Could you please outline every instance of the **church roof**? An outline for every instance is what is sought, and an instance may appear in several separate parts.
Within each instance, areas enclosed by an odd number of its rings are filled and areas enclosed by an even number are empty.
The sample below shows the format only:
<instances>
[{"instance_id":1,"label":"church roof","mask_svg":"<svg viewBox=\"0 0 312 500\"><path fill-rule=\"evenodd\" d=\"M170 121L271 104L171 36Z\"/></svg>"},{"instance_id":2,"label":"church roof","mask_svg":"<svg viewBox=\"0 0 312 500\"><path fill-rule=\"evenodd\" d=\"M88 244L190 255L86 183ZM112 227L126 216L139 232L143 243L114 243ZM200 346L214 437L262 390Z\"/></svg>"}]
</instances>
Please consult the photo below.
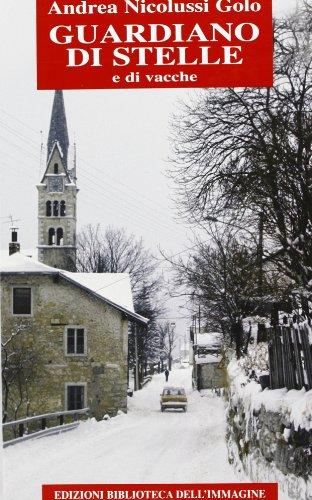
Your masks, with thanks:
<instances>
[{"instance_id":1,"label":"church roof","mask_svg":"<svg viewBox=\"0 0 312 500\"><path fill-rule=\"evenodd\" d=\"M24 255L18 252L1 260L0 267L0 274L5 275L9 274L56 275L91 294L98 299L103 301L112 307L118 309L131 319L147 325L148 319L134 312L131 289L130 276L125 273L74 273L48 266L30 257Z\"/></svg>"},{"instance_id":2,"label":"church roof","mask_svg":"<svg viewBox=\"0 0 312 500\"><path fill-rule=\"evenodd\" d=\"M55 175L53 174L47 174L48 168L49 168L49 164L53 155L55 149L57 149L62 160L63 162L64 160L63 153L61 149L61 147L58 141L55 141L53 145L47 160L47 166L40 183L42 184L47 176L51 175ZM75 184L71 178L68 170L64 162L65 177L66 176L68 183L73 185Z\"/></svg>"},{"instance_id":3,"label":"church roof","mask_svg":"<svg viewBox=\"0 0 312 500\"><path fill-rule=\"evenodd\" d=\"M56 90L55 92L52 110L49 133L47 147L47 158L49 158L55 143L57 142L61 151L64 162L65 167L67 168L67 162L69 143L69 139L68 135L67 124L64 101L63 94L63 90Z\"/></svg>"}]
</instances>

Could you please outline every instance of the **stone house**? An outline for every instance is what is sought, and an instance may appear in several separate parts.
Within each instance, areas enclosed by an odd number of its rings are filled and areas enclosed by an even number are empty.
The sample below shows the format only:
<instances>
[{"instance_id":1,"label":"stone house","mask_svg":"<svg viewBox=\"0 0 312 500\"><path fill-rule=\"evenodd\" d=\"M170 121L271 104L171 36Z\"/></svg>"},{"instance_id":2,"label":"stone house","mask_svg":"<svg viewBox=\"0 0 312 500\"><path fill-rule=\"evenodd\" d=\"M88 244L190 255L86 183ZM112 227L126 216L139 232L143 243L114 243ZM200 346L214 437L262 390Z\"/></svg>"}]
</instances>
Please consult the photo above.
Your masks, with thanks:
<instances>
[{"instance_id":1,"label":"stone house","mask_svg":"<svg viewBox=\"0 0 312 500\"><path fill-rule=\"evenodd\" d=\"M134 312L131 290L130 279L127 274L79 273L76 266L77 183L76 172L76 154L70 155L69 141L63 94L62 90L56 90L54 96L47 147L47 161L45 171L38 186L38 261L20 254L17 231L13 228L8 257L1 262L1 313L2 339L6 340L15 337L9 343L15 351L10 359L15 359L12 375L15 382L8 391L4 380L3 389L3 399L8 421L31 414L38 414L89 407L92 415L100 420L105 413L116 414L118 410L127 411L127 401L128 322L146 325L148 320ZM3 356L2 367L7 360Z\"/></svg>"},{"instance_id":2,"label":"stone house","mask_svg":"<svg viewBox=\"0 0 312 500\"><path fill-rule=\"evenodd\" d=\"M134 312L133 307L129 275L123 274L113 274L73 273L51 267L34 260L19 253L15 253L2 261L1 265L2 335L5 340L13 333L17 334L15 344L24 347L25 351L34 353L35 373L29 378L27 392L23 382L21 389L23 396L18 415L38 414L89 407L93 416L100 420L106 413L113 415L119 410L127 411L127 374L128 322L132 321L145 325L148 321ZM13 409L19 399L14 387L9 399L8 420L13 418Z\"/></svg>"},{"instance_id":3,"label":"stone house","mask_svg":"<svg viewBox=\"0 0 312 500\"><path fill-rule=\"evenodd\" d=\"M193 386L199 390L206 389L212 389L223 388L227 386L227 377L225 361L222 352L222 342L220 333L197 333L195 342L192 344L193 372L192 376L193 380Z\"/></svg>"}]
</instances>

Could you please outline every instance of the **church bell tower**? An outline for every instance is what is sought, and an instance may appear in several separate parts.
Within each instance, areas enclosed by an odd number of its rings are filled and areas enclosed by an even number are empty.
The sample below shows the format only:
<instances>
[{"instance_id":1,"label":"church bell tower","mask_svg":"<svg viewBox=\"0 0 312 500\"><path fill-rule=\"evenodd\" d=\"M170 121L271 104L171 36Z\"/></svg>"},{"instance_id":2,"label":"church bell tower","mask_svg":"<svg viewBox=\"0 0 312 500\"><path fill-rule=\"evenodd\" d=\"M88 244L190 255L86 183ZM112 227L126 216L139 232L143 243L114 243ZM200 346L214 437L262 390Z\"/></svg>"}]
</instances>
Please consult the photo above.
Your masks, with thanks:
<instances>
[{"instance_id":1,"label":"church bell tower","mask_svg":"<svg viewBox=\"0 0 312 500\"><path fill-rule=\"evenodd\" d=\"M46 170L40 183L37 187L38 191L38 253L39 261L50 266L70 271L76 271L76 203L78 190L76 186L76 158L72 159L72 169L69 165L69 140L63 94L62 90L55 91L47 147L47 157Z\"/></svg>"}]
</instances>

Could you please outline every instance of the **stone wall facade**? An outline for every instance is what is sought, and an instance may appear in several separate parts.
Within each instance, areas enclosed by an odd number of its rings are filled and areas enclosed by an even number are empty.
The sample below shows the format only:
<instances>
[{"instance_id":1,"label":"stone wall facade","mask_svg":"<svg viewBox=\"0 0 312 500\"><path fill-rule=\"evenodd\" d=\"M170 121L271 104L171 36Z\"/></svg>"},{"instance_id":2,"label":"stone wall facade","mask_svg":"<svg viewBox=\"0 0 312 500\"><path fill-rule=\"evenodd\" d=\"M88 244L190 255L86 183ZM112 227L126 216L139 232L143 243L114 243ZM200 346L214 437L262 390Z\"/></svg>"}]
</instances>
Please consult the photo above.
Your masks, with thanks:
<instances>
[{"instance_id":1,"label":"stone wall facade","mask_svg":"<svg viewBox=\"0 0 312 500\"><path fill-rule=\"evenodd\" d=\"M6 338L22 326L23 330L16 336L15 344L35 352L34 378L28 381L28 414L36 414L47 413L66 409L66 384L85 384L86 392L85 404L90 408L93 416L100 420L105 414L115 415L119 410L127 411L127 366L128 322L121 312L98 299L88 292L59 277L48 275L12 275L3 275L1 280L2 294L2 337ZM32 316L17 316L12 314L13 286L30 286L32 290ZM86 333L86 349L84 355L70 355L66 354L65 331L69 326L79 326L84 328ZM25 416L27 408L25 397L18 413L19 417ZM12 419L14 399L17 395L12 393L13 401L8 421Z\"/></svg>"},{"instance_id":2,"label":"stone wall facade","mask_svg":"<svg viewBox=\"0 0 312 500\"><path fill-rule=\"evenodd\" d=\"M226 367L219 362L217 363L211 363L199 364L195 365L195 373L197 384L197 389L203 389L222 388L226 387L227 383L227 376Z\"/></svg>"},{"instance_id":3,"label":"stone wall facade","mask_svg":"<svg viewBox=\"0 0 312 500\"><path fill-rule=\"evenodd\" d=\"M266 410L263 405L259 410L249 413L246 402L236 397L232 398L229 390L228 396L229 402L227 414L228 431L227 436L229 455L229 461L239 470L243 470L253 481L278 481L281 491L280 498L283 498L283 490L290 498L299 499L312 499L312 493L308 485L312 470L312 433L301 429L297 431L285 415Z\"/></svg>"},{"instance_id":4,"label":"stone wall facade","mask_svg":"<svg viewBox=\"0 0 312 500\"><path fill-rule=\"evenodd\" d=\"M38 253L39 261L49 266L72 271L76 271L76 232L77 210L76 206L77 200L77 188L75 184L69 181L68 176L64 167L57 147L55 148L51 157L42 183L37 186L38 194ZM57 217L53 215L49 216L46 215L46 202L51 201L52 207L55 200L60 203L64 201L66 205L66 215ZM63 190L59 192L49 192L49 178L53 177L53 168L55 163L59 166L59 177L63 183ZM49 245L49 228L57 229L62 227L64 236L62 246Z\"/></svg>"}]
</instances>

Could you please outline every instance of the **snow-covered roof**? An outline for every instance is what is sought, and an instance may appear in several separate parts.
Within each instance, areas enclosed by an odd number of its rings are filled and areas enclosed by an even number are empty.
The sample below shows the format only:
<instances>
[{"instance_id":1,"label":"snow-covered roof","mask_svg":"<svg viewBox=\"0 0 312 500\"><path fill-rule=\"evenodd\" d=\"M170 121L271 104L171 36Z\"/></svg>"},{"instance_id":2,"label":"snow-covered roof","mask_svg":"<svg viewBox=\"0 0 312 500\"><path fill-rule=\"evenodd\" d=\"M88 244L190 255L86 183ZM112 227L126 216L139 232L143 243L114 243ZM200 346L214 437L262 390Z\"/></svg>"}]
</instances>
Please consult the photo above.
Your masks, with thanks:
<instances>
[{"instance_id":1,"label":"snow-covered roof","mask_svg":"<svg viewBox=\"0 0 312 500\"><path fill-rule=\"evenodd\" d=\"M205 364L220 363L222 360L222 356L218 354L206 354L202 355L195 355L195 361L197 365L200 364Z\"/></svg>"},{"instance_id":2,"label":"snow-covered roof","mask_svg":"<svg viewBox=\"0 0 312 500\"><path fill-rule=\"evenodd\" d=\"M207 333L203 333L197 334L197 339L196 337L195 345L200 346L198 347L203 347L215 349L220 348L222 340L222 334L218 332L211 332Z\"/></svg>"},{"instance_id":3,"label":"snow-covered roof","mask_svg":"<svg viewBox=\"0 0 312 500\"><path fill-rule=\"evenodd\" d=\"M64 161L64 154L60 145L59 141L54 141L53 145L47 160L47 164L46 169L43 176L40 184L43 184L45 178L47 174L48 169L55 150L56 149L58 150L62 163L64 170L64 174L68 180L71 185L72 181L69 175L66 164ZM55 175L55 174L51 174L51 175ZM59 174L57 174L57 175L61 175Z\"/></svg>"},{"instance_id":4,"label":"snow-covered roof","mask_svg":"<svg viewBox=\"0 0 312 500\"><path fill-rule=\"evenodd\" d=\"M121 305L130 311L134 312L133 302L132 297L130 277L129 274L123 273L75 273L64 271L62 271L62 274L68 276L71 280L76 282L76 283L92 290L102 297L120 305Z\"/></svg>"},{"instance_id":5,"label":"snow-covered roof","mask_svg":"<svg viewBox=\"0 0 312 500\"><path fill-rule=\"evenodd\" d=\"M58 274L59 270L52 267L46 265L40 262L33 258L20 253L21 252L17 252L10 256L1 257L0 266L0 273L3 274L27 273L36 274Z\"/></svg>"},{"instance_id":6,"label":"snow-covered roof","mask_svg":"<svg viewBox=\"0 0 312 500\"><path fill-rule=\"evenodd\" d=\"M121 311L132 318L142 323L146 324L149 320L134 312L131 287L130 276L125 273L74 273L48 266L18 252L10 256L1 259L0 266L0 274L43 274L58 275L73 284L83 289Z\"/></svg>"}]
</instances>

